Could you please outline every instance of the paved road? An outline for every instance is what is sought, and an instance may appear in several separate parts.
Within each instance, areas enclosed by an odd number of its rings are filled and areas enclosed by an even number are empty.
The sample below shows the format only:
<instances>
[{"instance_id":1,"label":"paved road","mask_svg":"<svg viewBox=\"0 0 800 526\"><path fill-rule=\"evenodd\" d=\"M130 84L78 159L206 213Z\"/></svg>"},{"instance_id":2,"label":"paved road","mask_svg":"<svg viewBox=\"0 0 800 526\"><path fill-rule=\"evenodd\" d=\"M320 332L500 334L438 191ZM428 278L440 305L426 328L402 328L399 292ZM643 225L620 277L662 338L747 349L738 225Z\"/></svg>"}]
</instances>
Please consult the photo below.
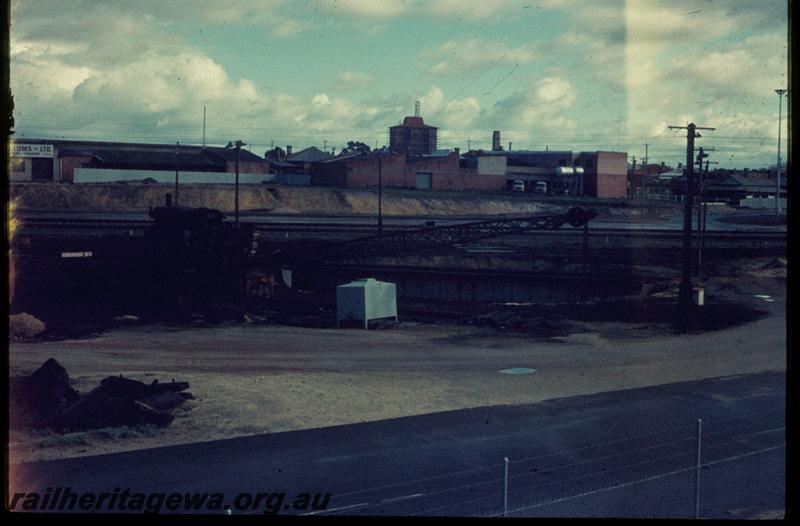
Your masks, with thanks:
<instances>
[{"instance_id":1,"label":"paved road","mask_svg":"<svg viewBox=\"0 0 800 526\"><path fill-rule=\"evenodd\" d=\"M287 493L287 503L299 492L332 493L326 510L302 511L322 514L483 516L503 513L504 456L510 459L508 505L511 516L652 517L694 517L697 419L702 419L701 518L737 518L782 514L784 503L785 425L785 373L770 372L673 384L547 401L538 404L494 406L320 429L280 433L90 457L11 466L11 492L46 492L46 488L69 486L73 492L113 492L128 488L135 492L222 492L230 505L238 493ZM258 513L281 502L268 496L252 513Z\"/></svg>"}]
</instances>

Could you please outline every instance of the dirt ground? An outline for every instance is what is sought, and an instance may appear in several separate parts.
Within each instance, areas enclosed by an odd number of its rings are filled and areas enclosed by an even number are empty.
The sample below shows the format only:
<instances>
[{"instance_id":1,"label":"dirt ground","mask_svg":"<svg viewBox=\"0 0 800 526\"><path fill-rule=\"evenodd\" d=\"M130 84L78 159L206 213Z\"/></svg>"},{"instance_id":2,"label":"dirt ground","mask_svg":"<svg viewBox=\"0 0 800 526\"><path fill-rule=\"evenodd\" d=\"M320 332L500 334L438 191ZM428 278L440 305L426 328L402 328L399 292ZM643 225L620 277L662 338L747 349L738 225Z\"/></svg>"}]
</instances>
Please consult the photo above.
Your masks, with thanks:
<instances>
[{"instance_id":1,"label":"dirt ground","mask_svg":"<svg viewBox=\"0 0 800 526\"><path fill-rule=\"evenodd\" d=\"M28 183L15 183L10 190L10 196L20 208L119 211L140 211L163 204L165 192L171 192L172 188L167 185L132 183L63 185ZM254 211L290 214L377 214L377 189L346 189L315 187L290 187L271 184L241 185L239 198L241 212ZM551 208L530 196L523 198L507 192L478 192L432 191L423 193L400 189L384 189L382 210L385 215L453 215L519 213L535 213ZM181 187L180 204L187 207L206 207L232 213L234 201L234 185L185 185Z\"/></svg>"},{"instance_id":2,"label":"dirt ground","mask_svg":"<svg viewBox=\"0 0 800 526\"><path fill-rule=\"evenodd\" d=\"M595 208L605 217L614 220L639 219L658 220L664 211L674 212L674 205L651 202L642 214L639 204L621 199L597 199L578 197L543 196L502 191L489 192L467 191L422 191L387 187L383 192L382 212L387 216L466 216L508 214L532 214L581 205ZM144 211L164 203L164 193L173 191L170 185L133 183L117 183L68 185L40 183L15 183L10 188L10 197L19 209L43 209L81 211ZM270 184L240 186L240 208L243 214L253 213L350 215L377 214L377 189L355 189L316 187L293 187ZM180 193L180 206L213 208L228 213L233 212L234 196L234 185L182 185Z\"/></svg>"},{"instance_id":3,"label":"dirt ground","mask_svg":"<svg viewBox=\"0 0 800 526\"><path fill-rule=\"evenodd\" d=\"M11 374L30 373L51 356L65 366L80 393L87 392L108 375L122 375L150 383L151 379L188 381L196 399L186 404L169 428L108 429L63 435L10 432L10 462L81 456L256 434L313 428L498 404L532 403L548 399L759 371L786 370L785 268L765 269L762 261L725 270L705 284L710 309L715 300L734 300L765 313L760 319L726 329L683 335L653 331L641 323L605 321L581 321L579 329L564 335L542 339L466 326L405 321L387 330L318 329L268 324L243 324L202 328L180 328L152 325L116 329L95 337L60 341L10 342ZM512 375L499 372L516 366L537 369L534 374Z\"/></svg>"}]
</instances>

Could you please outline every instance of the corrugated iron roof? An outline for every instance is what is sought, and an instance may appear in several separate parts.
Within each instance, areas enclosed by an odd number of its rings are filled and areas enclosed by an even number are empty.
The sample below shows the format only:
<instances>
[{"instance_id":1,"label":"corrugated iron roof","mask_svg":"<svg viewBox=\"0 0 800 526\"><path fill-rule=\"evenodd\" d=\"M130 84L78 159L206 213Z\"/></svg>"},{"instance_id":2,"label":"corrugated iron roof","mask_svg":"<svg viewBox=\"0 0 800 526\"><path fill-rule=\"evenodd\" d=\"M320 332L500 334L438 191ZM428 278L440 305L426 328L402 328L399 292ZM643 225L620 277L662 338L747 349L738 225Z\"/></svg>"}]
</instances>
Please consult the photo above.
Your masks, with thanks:
<instances>
[{"instance_id":1,"label":"corrugated iron roof","mask_svg":"<svg viewBox=\"0 0 800 526\"><path fill-rule=\"evenodd\" d=\"M212 147L206 147L202 149L216 157L225 161L236 161L236 148ZM241 149L239 151L239 158L240 162L264 162L265 159L247 150Z\"/></svg>"},{"instance_id":2,"label":"corrugated iron roof","mask_svg":"<svg viewBox=\"0 0 800 526\"><path fill-rule=\"evenodd\" d=\"M313 146L312 146L294 154L288 157L286 160L292 162L319 162L330 159L334 157L332 154L323 151Z\"/></svg>"},{"instance_id":3,"label":"corrugated iron roof","mask_svg":"<svg viewBox=\"0 0 800 526\"><path fill-rule=\"evenodd\" d=\"M180 151L176 152L156 151L136 151L103 149L95 151L92 156L99 162L103 164L124 165L136 165L185 166L211 168L219 168L222 163L211 158L200 151Z\"/></svg>"}]
</instances>

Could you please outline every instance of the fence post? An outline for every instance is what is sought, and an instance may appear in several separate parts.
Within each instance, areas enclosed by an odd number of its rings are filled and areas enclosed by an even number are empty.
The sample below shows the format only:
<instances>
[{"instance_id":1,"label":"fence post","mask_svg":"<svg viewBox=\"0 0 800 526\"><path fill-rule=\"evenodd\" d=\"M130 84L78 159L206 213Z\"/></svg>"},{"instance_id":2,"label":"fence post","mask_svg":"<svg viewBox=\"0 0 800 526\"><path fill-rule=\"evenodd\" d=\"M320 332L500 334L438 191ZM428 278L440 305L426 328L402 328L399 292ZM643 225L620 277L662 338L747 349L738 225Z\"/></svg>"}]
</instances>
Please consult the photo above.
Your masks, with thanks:
<instances>
[{"instance_id":1,"label":"fence post","mask_svg":"<svg viewBox=\"0 0 800 526\"><path fill-rule=\"evenodd\" d=\"M701 458L701 443L702 423L702 419L697 419L697 448L696 459L695 482L695 519L699 519L700 501L700 480Z\"/></svg>"},{"instance_id":2,"label":"fence post","mask_svg":"<svg viewBox=\"0 0 800 526\"><path fill-rule=\"evenodd\" d=\"M509 463L509 459L506 457L504 457L504 496L503 517L507 517L508 509L508 485Z\"/></svg>"}]
</instances>

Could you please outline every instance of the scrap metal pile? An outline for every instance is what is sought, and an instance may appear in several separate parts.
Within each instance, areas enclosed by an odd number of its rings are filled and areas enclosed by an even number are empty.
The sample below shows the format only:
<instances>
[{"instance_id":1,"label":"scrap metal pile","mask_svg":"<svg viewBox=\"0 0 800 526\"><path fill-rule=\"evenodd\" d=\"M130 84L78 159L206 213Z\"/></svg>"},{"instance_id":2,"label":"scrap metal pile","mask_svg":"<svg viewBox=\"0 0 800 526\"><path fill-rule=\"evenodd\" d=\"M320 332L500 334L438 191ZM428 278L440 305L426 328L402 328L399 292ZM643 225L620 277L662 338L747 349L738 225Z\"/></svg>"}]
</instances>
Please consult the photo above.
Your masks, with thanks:
<instances>
[{"instance_id":1,"label":"scrap metal pile","mask_svg":"<svg viewBox=\"0 0 800 526\"><path fill-rule=\"evenodd\" d=\"M126 378L110 376L101 381L100 385L85 395L81 395L71 387L70 377L62 366L52 357L31 375L10 378L10 422L13 429L47 429L58 432L66 432L122 426L155 425L163 428L174 420L171 410L194 398L190 393L184 391L190 387L187 382L160 383L156 380L149 384Z\"/></svg>"}]
</instances>

